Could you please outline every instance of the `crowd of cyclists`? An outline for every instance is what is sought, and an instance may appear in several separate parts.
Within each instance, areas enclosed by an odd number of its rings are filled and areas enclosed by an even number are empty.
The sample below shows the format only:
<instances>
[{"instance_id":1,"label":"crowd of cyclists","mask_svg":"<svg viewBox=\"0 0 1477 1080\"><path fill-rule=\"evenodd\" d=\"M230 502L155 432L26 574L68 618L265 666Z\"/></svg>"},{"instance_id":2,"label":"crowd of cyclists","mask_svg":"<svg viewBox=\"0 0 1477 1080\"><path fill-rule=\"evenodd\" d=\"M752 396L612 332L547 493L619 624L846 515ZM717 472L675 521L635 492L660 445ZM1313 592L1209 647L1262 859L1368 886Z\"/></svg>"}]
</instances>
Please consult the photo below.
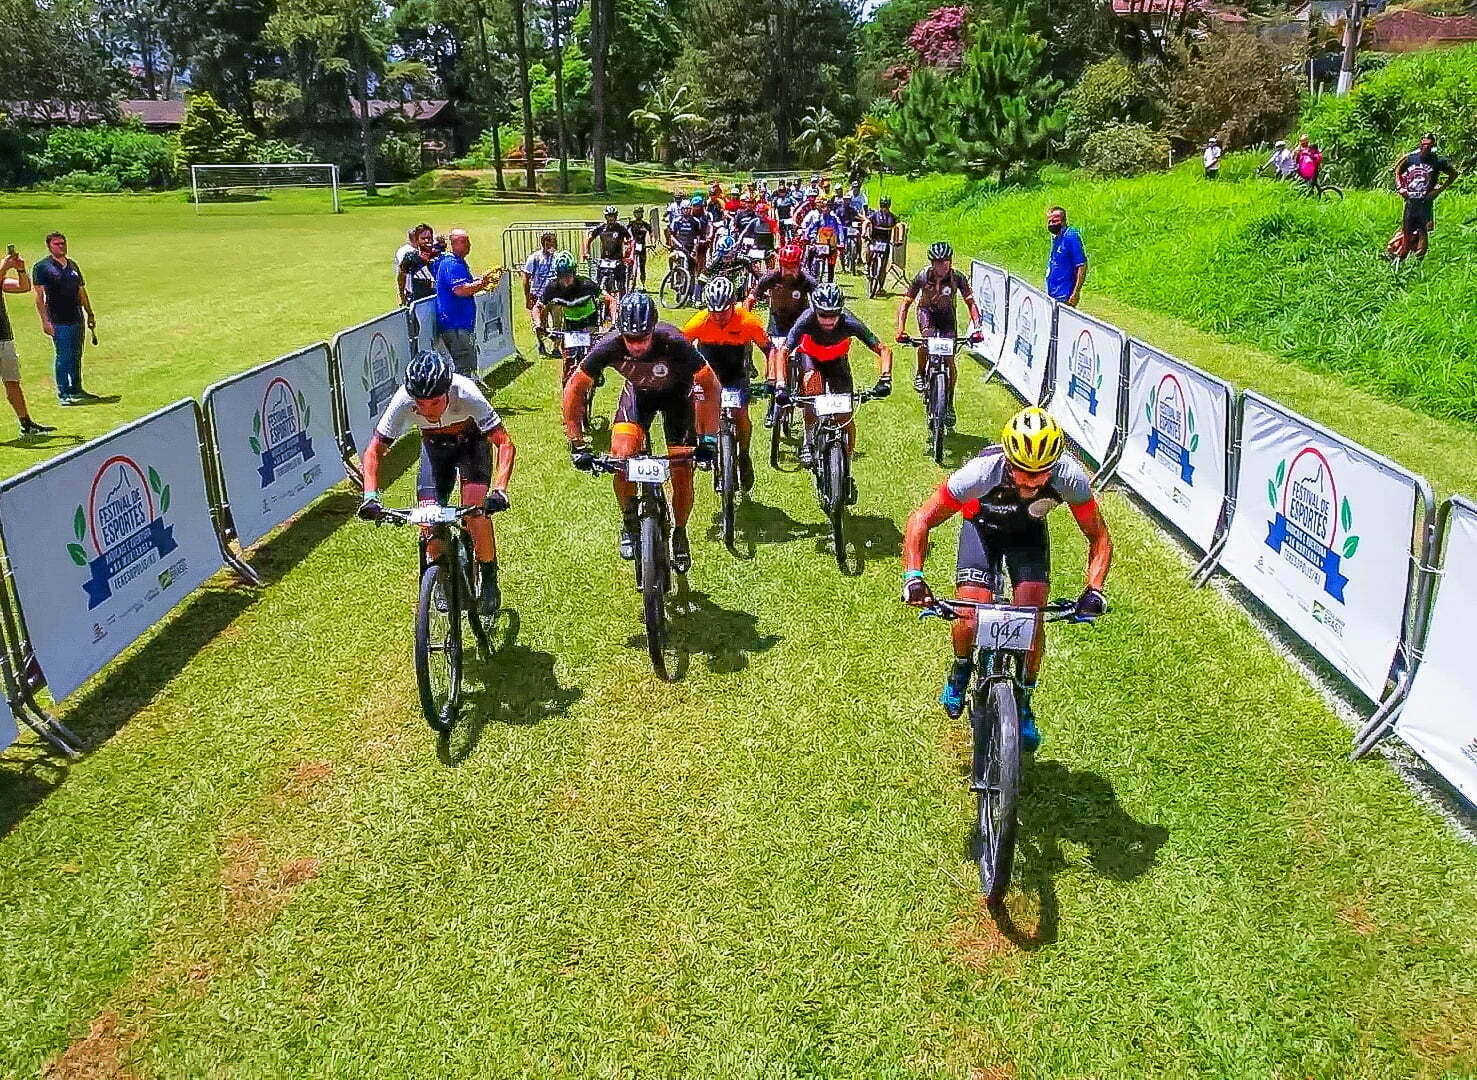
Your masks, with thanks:
<instances>
[{"instance_id":1,"label":"crowd of cyclists","mask_svg":"<svg viewBox=\"0 0 1477 1080\"><path fill-rule=\"evenodd\" d=\"M638 208L624 224L613 205L587 233L578 259L547 232L525 267L524 292L542 353L553 338L563 359L561 414L572 467L594 473L599 456L588 435L590 403L608 371L623 377L610 425L610 456L628 459L647 452L658 417L672 467L671 568L686 574L693 563L687 528L695 501L693 467L714 463L721 401L737 415L739 485L746 498L755 484L749 411L752 396L769 398L765 422L796 401L805 420L797 454L801 467L813 467L814 402L821 394L880 400L892 394L893 350L851 309L835 276L838 248L851 236L896 238L900 224L884 197L874 211L856 182L843 194L818 175L808 183L714 185L669 204L661 228L668 249L690 259L703 279L697 312L678 325L661 320L656 300L644 290L656 227ZM901 599L919 607L936 603L922 570L929 532L957 512L966 519L954 572L958 596L978 601L1002 594L1006 574L1020 603L1044 603L1050 563L1045 515L1062 502L1070 506L1089 543L1088 581L1077 605L1084 617L1102 614L1111 543L1082 466L1066 453L1062 429L1046 411L1030 407L1014 415L995 445L951 475L908 521ZM478 385L435 351L415 356L365 455L362 518L379 521L378 462L384 446L412 424L423 434L417 499L444 504L459 480L464 504L483 503L489 512L506 509L515 450L504 424ZM927 248L927 265L909 281L898 308L895 338L905 342L909 312L916 309L920 337L956 337L959 302L966 306L974 341L980 319L968 277L954 268L951 245L938 241ZM955 652L940 699L949 714L958 716L969 674L972 622L966 612L954 634ZM471 535L481 570L483 615L492 615L501 604L492 523L484 516ZM617 548L622 560L638 558L635 487L624 473L613 472L613 493L620 520ZM876 356L876 380L859 396L849 357L853 341ZM757 252L744 292L720 269L736 249ZM1038 742L1028 696L1041 658L1031 660L1021 712L1023 740L1032 748ZM914 386L922 393L927 350L919 348ZM856 426L844 412L847 452L855 448ZM854 479L845 500L858 500ZM950 391L957 374L950 360Z\"/></svg>"}]
</instances>

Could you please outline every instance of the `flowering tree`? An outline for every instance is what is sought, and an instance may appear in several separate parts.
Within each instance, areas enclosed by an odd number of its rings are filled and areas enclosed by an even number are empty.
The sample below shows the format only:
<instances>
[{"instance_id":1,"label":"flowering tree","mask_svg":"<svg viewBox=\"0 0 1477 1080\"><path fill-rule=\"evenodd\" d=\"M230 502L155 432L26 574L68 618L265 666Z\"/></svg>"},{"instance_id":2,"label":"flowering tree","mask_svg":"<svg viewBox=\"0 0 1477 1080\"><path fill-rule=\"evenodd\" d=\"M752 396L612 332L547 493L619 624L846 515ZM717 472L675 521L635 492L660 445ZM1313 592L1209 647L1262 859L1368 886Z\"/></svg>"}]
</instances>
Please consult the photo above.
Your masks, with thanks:
<instances>
[{"instance_id":1,"label":"flowering tree","mask_svg":"<svg viewBox=\"0 0 1477 1080\"><path fill-rule=\"evenodd\" d=\"M916 54L923 65L955 69L960 63L964 55L966 26L971 10L966 6L939 7L917 22L907 40L908 47Z\"/></svg>"}]
</instances>

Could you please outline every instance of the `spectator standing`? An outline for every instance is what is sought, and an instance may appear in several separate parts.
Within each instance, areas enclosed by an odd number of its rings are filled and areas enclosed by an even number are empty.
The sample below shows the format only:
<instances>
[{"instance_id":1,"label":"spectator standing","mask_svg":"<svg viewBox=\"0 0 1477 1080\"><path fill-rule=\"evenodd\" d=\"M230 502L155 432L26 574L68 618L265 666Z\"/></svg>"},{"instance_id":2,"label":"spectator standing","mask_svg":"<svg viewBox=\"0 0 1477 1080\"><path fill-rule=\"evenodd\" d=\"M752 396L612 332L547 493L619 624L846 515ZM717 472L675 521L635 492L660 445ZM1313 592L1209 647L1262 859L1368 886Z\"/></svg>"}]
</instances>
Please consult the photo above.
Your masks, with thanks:
<instances>
[{"instance_id":1,"label":"spectator standing","mask_svg":"<svg viewBox=\"0 0 1477 1080\"><path fill-rule=\"evenodd\" d=\"M1258 168L1258 173L1270 169L1277 179L1288 179L1296 173L1297 167L1293 155L1289 149L1285 140L1277 140L1274 150L1268 161Z\"/></svg>"},{"instance_id":2,"label":"spectator standing","mask_svg":"<svg viewBox=\"0 0 1477 1080\"><path fill-rule=\"evenodd\" d=\"M544 289L554 277L554 263L557 247L557 235L550 230L540 235L540 248L529 256L523 267L523 284L525 309L531 311ZM539 355L547 355L545 329L535 323Z\"/></svg>"},{"instance_id":3,"label":"spectator standing","mask_svg":"<svg viewBox=\"0 0 1477 1080\"><path fill-rule=\"evenodd\" d=\"M64 234L55 231L45 238L49 255L38 263L32 275L37 307L43 331L53 340L55 352L55 377L59 403L65 407L100 400L97 396L85 390L82 384L82 359L85 331L95 329L96 322L80 266L68 257L68 243Z\"/></svg>"},{"instance_id":4,"label":"spectator standing","mask_svg":"<svg viewBox=\"0 0 1477 1080\"><path fill-rule=\"evenodd\" d=\"M1217 138L1211 137L1208 141L1203 154L1204 175L1206 179L1215 180L1218 176L1222 154L1222 149Z\"/></svg>"},{"instance_id":5,"label":"spectator standing","mask_svg":"<svg viewBox=\"0 0 1477 1080\"><path fill-rule=\"evenodd\" d=\"M5 293L18 294L31 291L32 283L24 260L12 247L0 265L0 381L4 382L5 394L19 421L21 437L26 437L45 434L54 431L53 427L37 423L29 415L20 380L19 361L12 328L4 300ZM9 274L13 269L16 275L13 281Z\"/></svg>"},{"instance_id":6,"label":"spectator standing","mask_svg":"<svg viewBox=\"0 0 1477 1080\"><path fill-rule=\"evenodd\" d=\"M410 231L411 244L402 246L397 271L397 288L401 303L407 305L435 294L434 265L440 253L435 250L433 230L429 224L420 224Z\"/></svg>"},{"instance_id":7,"label":"spectator standing","mask_svg":"<svg viewBox=\"0 0 1477 1080\"><path fill-rule=\"evenodd\" d=\"M457 372L475 379L477 366L474 330L476 314L475 296L491 287L497 278L497 272L491 269L478 278L473 275L466 260L471 248L469 235L464 229L453 229L449 235L449 251L436 262L436 310L440 343L452 359Z\"/></svg>"},{"instance_id":8,"label":"spectator standing","mask_svg":"<svg viewBox=\"0 0 1477 1080\"><path fill-rule=\"evenodd\" d=\"M1078 306L1087 270L1087 258L1082 240L1077 230L1067 224L1067 212L1061 206L1053 206L1047 211L1046 228L1052 234L1045 283L1047 293L1052 299L1073 307Z\"/></svg>"},{"instance_id":9,"label":"spectator standing","mask_svg":"<svg viewBox=\"0 0 1477 1080\"><path fill-rule=\"evenodd\" d=\"M1458 171L1449 161L1438 154L1436 135L1429 132L1422 136L1417 149L1402 157L1395 166L1394 173L1398 189L1405 201L1399 243L1391 245L1391 253L1399 260L1412 253L1422 260L1427 250L1429 233L1434 223L1433 201L1457 179Z\"/></svg>"}]
</instances>

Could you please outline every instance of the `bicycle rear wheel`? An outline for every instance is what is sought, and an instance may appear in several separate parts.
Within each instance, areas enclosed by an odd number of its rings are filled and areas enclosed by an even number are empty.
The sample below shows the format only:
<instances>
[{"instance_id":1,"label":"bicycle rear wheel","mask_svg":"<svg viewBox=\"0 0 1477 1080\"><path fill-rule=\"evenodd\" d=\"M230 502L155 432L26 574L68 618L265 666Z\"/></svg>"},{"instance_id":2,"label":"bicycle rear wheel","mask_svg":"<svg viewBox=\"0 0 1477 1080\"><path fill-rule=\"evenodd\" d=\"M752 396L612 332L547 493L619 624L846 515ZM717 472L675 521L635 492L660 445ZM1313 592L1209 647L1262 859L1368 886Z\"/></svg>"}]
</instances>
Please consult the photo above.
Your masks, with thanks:
<instances>
[{"instance_id":1,"label":"bicycle rear wheel","mask_svg":"<svg viewBox=\"0 0 1477 1080\"><path fill-rule=\"evenodd\" d=\"M667 635L665 604L668 571L667 540L661 519L654 514L647 514L640 519L640 560L643 612L649 656L655 672L664 681L668 676L665 655Z\"/></svg>"},{"instance_id":2,"label":"bicycle rear wheel","mask_svg":"<svg viewBox=\"0 0 1477 1080\"><path fill-rule=\"evenodd\" d=\"M422 574L415 626L415 663L417 684L423 712L429 726L439 733L447 733L455 722L460 695L462 672L460 614L458 610L458 589L444 565L437 563L426 567ZM444 596L445 612L440 611L437 602L438 591Z\"/></svg>"},{"instance_id":3,"label":"bicycle rear wheel","mask_svg":"<svg viewBox=\"0 0 1477 1080\"><path fill-rule=\"evenodd\" d=\"M730 550L734 549L736 506L739 485L737 440L732 426L726 421L720 431L718 451L719 458L720 512L720 533L722 541Z\"/></svg>"},{"instance_id":4,"label":"bicycle rear wheel","mask_svg":"<svg viewBox=\"0 0 1477 1080\"><path fill-rule=\"evenodd\" d=\"M663 277L658 290L658 299L663 307L672 310L685 306L691 293L692 281L690 273L684 268L674 267Z\"/></svg>"},{"instance_id":5,"label":"bicycle rear wheel","mask_svg":"<svg viewBox=\"0 0 1477 1080\"><path fill-rule=\"evenodd\" d=\"M977 795L978 863L981 886L989 905L999 907L1010 884L1018 825L1017 812L1019 794L1021 755L1019 720L1013 684L1007 680L998 680L990 684L987 697L976 696L971 716L974 741L972 783Z\"/></svg>"},{"instance_id":6,"label":"bicycle rear wheel","mask_svg":"<svg viewBox=\"0 0 1477 1080\"><path fill-rule=\"evenodd\" d=\"M849 492L849 470L844 440L838 437L826 447L824 465L825 493L835 555L838 565L843 572L849 572L845 547L845 521Z\"/></svg>"},{"instance_id":7,"label":"bicycle rear wheel","mask_svg":"<svg viewBox=\"0 0 1477 1080\"><path fill-rule=\"evenodd\" d=\"M929 442L929 454L937 464L942 464L946 430L945 417L948 401L947 372L935 371L930 384L928 404Z\"/></svg>"},{"instance_id":8,"label":"bicycle rear wheel","mask_svg":"<svg viewBox=\"0 0 1477 1080\"><path fill-rule=\"evenodd\" d=\"M874 255L869 261L868 268L868 297L874 299L882 292L883 261Z\"/></svg>"}]
</instances>

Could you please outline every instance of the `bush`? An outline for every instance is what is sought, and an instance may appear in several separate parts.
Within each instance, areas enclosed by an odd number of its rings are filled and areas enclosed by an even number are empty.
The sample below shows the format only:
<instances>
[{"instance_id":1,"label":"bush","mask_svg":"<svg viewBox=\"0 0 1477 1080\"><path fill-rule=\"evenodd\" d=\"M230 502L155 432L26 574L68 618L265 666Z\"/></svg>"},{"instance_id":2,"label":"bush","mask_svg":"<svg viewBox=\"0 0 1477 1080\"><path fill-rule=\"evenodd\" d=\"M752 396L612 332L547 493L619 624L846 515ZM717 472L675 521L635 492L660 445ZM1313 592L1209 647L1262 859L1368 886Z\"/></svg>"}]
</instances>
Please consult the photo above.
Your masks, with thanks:
<instances>
[{"instance_id":1,"label":"bush","mask_svg":"<svg viewBox=\"0 0 1477 1080\"><path fill-rule=\"evenodd\" d=\"M245 128L240 118L218 104L210 93L201 91L189 95L186 113L179 135L181 165L204 164L232 164L252 161L256 140Z\"/></svg>"},{"instance_id":2,"label":"bush","mask_svg":"<svg viewBox=\"0 0 1477 1080\"><path fill-rule=\"evenodd\" d=\"M312 150L302 145L278 139L269 139L256 144L249 159L256 164L302 164L315 163L318 159Z\"/></svg>"},{"instance_id":3,"label":"bush","mask_svg":"<svg viewBox=\"0 0 1477 1080\"><path fill-rule=\"evenodd\" d=\"M1078 82L1064 93L1062 100L1067 112L1066 136L1069 146L1080 147L1091 134L1111 123L1148 122L1153 119L1152 98L1146 81L1138 69L1129 65L1119 56L1088 66Z\"/></svg>"},{"instance_id":4,"label":"bush","mask_svg":"<svg viewBox=\"0 0 1477 1080\"><path fill-rule=\"evenodd\" d=\"M171 139L147 132L137 121L122 125L102 125L84 128L60 127L48 133L44 147L33 159L34 170L43 181L57 181L65 177L111 177L114 182L113 190L139 190L171 187L177 180L176 149ZM102 190L96 187L75 187L71 190Z\"/></svg>"},{"instance_id":5,"label":"bush","mask_svg":"<svg viewBox=\"0 0 1477 1080\"><path fill-rule=\"evenodd\" d=\"M42 185L53 191L89 193L117 193L123 190L123 185L117 177L107 172L92 173L79 170L67 173Z\"/></svg>"},{"instance_id":6,"label":"bush","mask_svg":"<svg viewBox=\"0 0 1477 1080\"><path fill-rule=\"evenodd\" d=\"M1201 147L1210 136L1218 136L1227 150L1274 139L1286 131L1298 111L1300 92L1298 66L1291 52L1250 35L1216 32L1201 41L1193 52L1182 43L1174 47L1167 81L1165 110L1167 131Z\"/></svg>"},{"instance_id":7,"label":"bush","mask_svg":"<svg viewBox=\"0 0 1477 1080\"><path fill-rule=\"evenodd\" d=\"M412 134L401 134L391 133L381 137L379 141L377 159L379 166L393 179L403 179L415 176L423 171L421 151L418 139Z\"/></svg>"},{"instance_id":8,"label":"bush","mask_svg":"<svg viewBox=\"0 0 1477 1080\"><path fill-rule=\"evenodd\" d=\"M1132 176L1167 168L1170 145L1166 136L1144 124L1114 122L1106 125L1088 135L1083 145L1082 160L1085 170L1097 177Z\"/></svg>"},{"instance_id":9,"label":"bush","mask_svg":"<svg viewBox=\"0 0 1477 1080\"><path fill-rule=\"evenodd\" d=\"M1357 83L1346 97L1327 95L1305 104L1300 125L1323 150L1334 175L1353 184L1393 186L1392 170L1397 156L1414 149L1422 132L1435 129L1440 138L1440 151L1467 177L1477 168L1477 45L1403 54Z\"/></svg>"}]
</instances>

